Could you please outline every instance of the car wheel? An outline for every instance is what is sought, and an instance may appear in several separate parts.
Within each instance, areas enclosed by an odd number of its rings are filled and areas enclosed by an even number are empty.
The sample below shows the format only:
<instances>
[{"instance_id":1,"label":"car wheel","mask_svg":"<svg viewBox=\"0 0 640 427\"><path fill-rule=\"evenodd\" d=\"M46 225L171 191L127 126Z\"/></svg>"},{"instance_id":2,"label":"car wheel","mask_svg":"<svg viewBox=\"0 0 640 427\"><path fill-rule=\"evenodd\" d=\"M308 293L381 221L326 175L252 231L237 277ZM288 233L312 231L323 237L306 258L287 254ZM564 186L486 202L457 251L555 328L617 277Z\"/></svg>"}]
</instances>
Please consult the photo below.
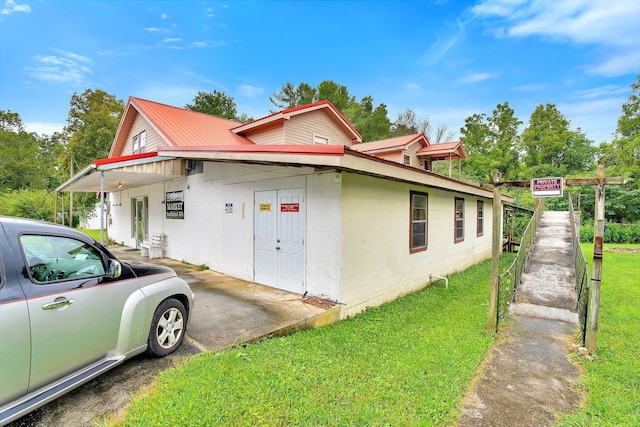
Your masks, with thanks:
<instances>
[{"instance_id":1,"label":"car wheel","mask_svg":"<svg viewBox=\"0 0 640 427\"><path fill-rule=\"evenodd\" d=\"M162 302L155 311L150 330L148 341L147 353L153 356L160 357L164 357L173 352L182 344L186 330L186 311L183 304L175 299L171 298Z\"/></svg>"}]
</instances>

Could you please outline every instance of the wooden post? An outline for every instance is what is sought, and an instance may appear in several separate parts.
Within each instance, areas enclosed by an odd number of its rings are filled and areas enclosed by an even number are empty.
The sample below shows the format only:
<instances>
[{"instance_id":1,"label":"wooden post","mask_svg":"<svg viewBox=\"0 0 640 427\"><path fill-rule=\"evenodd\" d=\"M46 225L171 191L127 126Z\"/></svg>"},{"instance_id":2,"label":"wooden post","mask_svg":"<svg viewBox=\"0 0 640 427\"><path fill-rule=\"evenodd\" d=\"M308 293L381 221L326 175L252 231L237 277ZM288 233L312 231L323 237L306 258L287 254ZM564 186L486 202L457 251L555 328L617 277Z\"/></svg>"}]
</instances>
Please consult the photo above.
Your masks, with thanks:
<instances>
[{"instance_id":1,"label":"wooden post","mask_svg":"<svg viewBox=\"0 0 640 427\"><path fill-rule=\"evenodd\" d=\"M591 355L596 352L596 344L598 328L598 318L600 295L602 272L603 248L605 201L605 191L604 187L605 177L605 169L603 165L598 165L596 176L598 181L596 189L596 201L594 223L594 247L591 284L589 295L585 345Z\"/></svg>"},{"instance_id":2,"label":"wooden post","mask_svg":"<svg viewBox=\"0 0 640 427\"><path fill-rule=\"evenodd\" d=\"M499 185L502 177L500 172L496 170L493 175L493 214L492 253L491 276L491 284L489 300L489 305L487 327L487 331L497 332L497 312L498 302L499 260L502 247L501 229L502 223L502 210L501 189Z\"/></svg>"}]
</instances>

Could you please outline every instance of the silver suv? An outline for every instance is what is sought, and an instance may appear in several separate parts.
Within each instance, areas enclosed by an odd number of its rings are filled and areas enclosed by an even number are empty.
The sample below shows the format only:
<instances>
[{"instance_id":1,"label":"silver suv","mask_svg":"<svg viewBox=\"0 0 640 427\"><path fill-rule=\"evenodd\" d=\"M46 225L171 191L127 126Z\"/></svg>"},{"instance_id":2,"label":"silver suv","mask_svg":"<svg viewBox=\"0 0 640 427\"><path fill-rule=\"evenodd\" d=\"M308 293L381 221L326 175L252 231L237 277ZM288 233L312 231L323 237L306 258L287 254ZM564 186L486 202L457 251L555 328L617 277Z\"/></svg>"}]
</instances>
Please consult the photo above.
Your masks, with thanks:
<instances>
[{"instance_id":1,"label":"silver suv","mask_svg":"<svg viewBox=\"0 0 640 427\"><path fill-rule=\"evenodd\" d=\"M5 425L118 365L127 359L144 352L160 357L170 354L183 343L190 312L193 307L194 295L188 285L169 268L155 265L119 262L106 248L84 234L69 228L45 222L6 217L0 217L0 323L2 330L0 357L0 425Z\"/></svg>"}]
</instances>

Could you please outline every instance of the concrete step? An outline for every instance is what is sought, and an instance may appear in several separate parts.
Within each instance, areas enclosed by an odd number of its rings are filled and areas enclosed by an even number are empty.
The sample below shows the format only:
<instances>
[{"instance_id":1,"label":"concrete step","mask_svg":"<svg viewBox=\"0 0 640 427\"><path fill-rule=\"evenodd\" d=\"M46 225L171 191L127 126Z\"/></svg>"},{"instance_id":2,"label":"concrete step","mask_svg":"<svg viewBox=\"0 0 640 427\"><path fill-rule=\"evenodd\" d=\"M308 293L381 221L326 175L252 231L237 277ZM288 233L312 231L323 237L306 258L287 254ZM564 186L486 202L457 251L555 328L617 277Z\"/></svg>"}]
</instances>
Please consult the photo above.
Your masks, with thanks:
<instances>
[{"instance_id":1,"label":"concrete step","mask_svg":"<svg viewBox=\"0 0 640 427\"><path fill-rule=\"evenodd\" d=\"M511 303L509 310L512 315L552 320L556 320L570 323L578 325L579 319L577 311L526 303L516 303Z\"/></svg>"}]
</instances>

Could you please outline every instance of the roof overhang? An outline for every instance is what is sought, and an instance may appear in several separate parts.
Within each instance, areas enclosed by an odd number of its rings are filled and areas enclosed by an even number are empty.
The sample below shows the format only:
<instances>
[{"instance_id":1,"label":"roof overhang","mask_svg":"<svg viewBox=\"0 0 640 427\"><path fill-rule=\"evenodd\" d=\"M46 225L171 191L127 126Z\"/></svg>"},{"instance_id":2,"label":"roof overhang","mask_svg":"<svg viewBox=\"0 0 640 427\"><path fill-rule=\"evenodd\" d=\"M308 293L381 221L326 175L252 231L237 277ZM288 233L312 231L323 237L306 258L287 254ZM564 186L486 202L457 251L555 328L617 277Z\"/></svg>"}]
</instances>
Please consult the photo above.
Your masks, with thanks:
<instances>
[{"instance_id":1,"label":"roof overhang","mask_svg":"<svg viewBox=\"0 0 640 427\"><path fill-rule=\"evenodd\" d=\"M473 195L489 199L493 199L493 191L447 177L356 151L341 145L318 145L314 146L296 145L262 145L256 146L200 147L159 147L159 152L179 158L196 160L293 166L304 166L350 172L402 182L415 184ZM503 200L508 201L512 200L511 196L503 195Z\"/></svg>"},{"instance_id":2,"label":"roof overhang","mask_svg":"<svg viewBox=\"0 0 640 427\"><path fill-rule=\"evenodd\" d=\"M353 173L462 193L489 199L493 199L493 191L447 177L356 151L341 145L271 145L253 146L240 146L177 147L173 146L160 147L157 152L142 155L98 160L85 168L69 180L58 187L55 191L113 192L183 177L185 176L184 160L201 160L218 162L241 163L299 167L305 166L325 170L333 170ZM503 195L503 201L512 201L511 196Z\"/></svg>"},{"instance_id":3,"label":"roof overhang","mask_svg":"<svg viewBox=\"0 0 640 427\"><path fill-rule=\"evenodd\" d=\"M109 192L119 191L130 188L153 184L185 176L184 160L178 158L161 155L155 152L137 155L97 160L92 164L86 167L67 181L56 188L56 191L98 192L102 191Z\"/></svg>"}]
</instances>

